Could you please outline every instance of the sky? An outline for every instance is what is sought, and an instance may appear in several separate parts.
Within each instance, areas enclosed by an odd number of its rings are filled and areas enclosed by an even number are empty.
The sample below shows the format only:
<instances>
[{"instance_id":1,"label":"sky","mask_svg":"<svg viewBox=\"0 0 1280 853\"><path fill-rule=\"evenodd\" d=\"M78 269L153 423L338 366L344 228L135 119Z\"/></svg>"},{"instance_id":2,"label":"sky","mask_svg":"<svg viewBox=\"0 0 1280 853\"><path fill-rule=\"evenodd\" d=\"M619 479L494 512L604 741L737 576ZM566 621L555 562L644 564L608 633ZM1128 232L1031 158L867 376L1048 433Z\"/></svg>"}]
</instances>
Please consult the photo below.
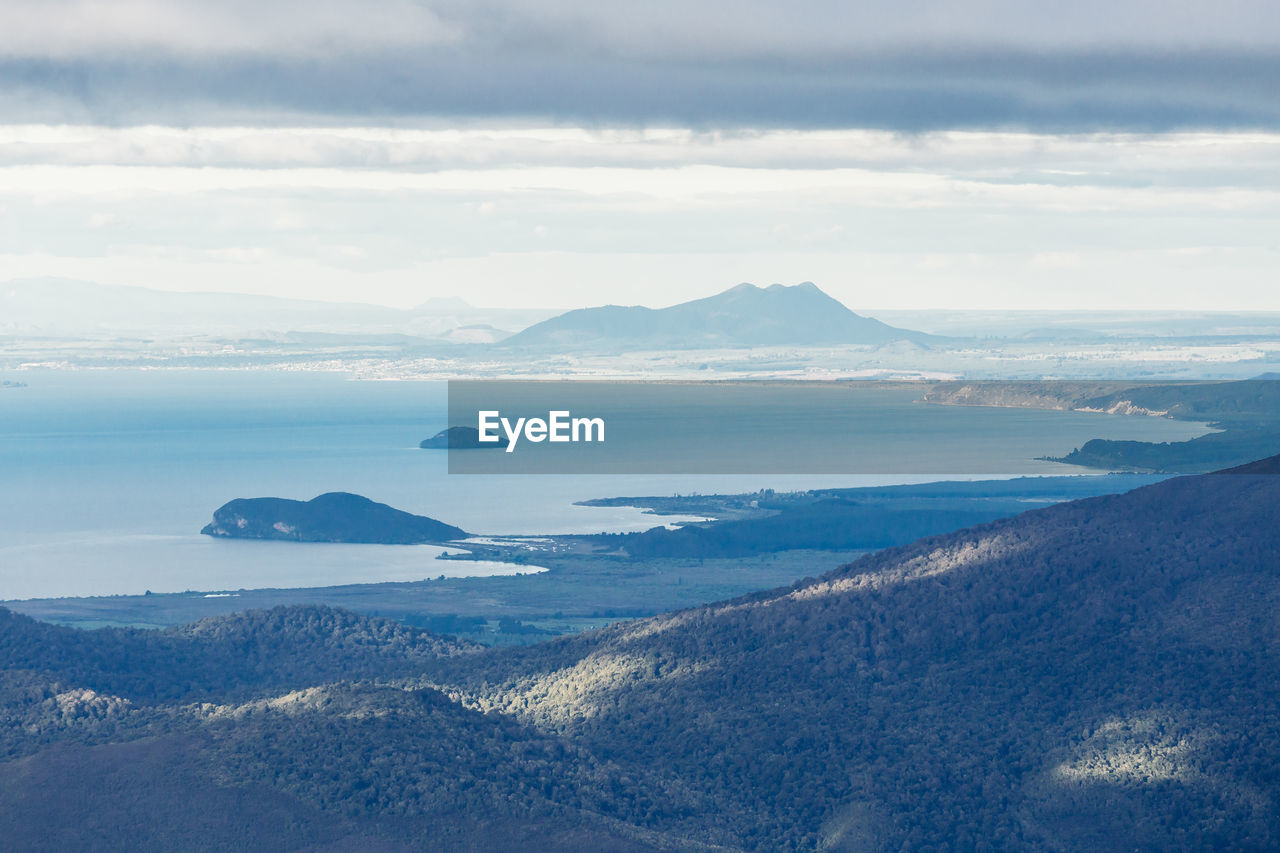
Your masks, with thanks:
<instances>
[{"instance_id":1,"label":"sky","mask_svg":"<svg viewBox=\"0 0 1280 853\"><path fill-rule=\"evenodd\" d=\"M549 0L445 2L314 0L305 7L273 0L0 0L0 279L52 276L175 290L216 290L411 306L433 297L459 296L482 306L666 305L737 285L812 280L853 308L1039 308L1280 310L1276 278L1280 208L1280 6L1273 2L1146 0L1052 4L989 0L589 3Z\"/></svg>"}]
</instances>

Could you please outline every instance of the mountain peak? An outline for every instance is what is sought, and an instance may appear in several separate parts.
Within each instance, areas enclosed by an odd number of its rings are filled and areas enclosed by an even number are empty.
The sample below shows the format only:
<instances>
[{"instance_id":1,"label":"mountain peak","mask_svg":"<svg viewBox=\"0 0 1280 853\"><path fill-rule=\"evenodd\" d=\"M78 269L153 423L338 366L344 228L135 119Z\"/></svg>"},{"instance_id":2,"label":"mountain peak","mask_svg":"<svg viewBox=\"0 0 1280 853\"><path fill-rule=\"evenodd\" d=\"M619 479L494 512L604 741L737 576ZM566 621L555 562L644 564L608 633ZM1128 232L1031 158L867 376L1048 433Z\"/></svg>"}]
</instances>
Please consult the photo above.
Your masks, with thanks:
<instances>
[{"instance_id":1,"label":"mountain peak","mask_svg":"<svg viewBox=\"0 0 1280 853\"><path fill-rule=\"evenodd\" d=\"M828 296L825 292L820 289L817 285L810 281L806 281L793 285L785 285L778 283L773 283L763 290L769 292L813 292Z\"/></svg>"},{"instance_id":2,"label":"mountain peak","mask_svg":"<svg viewBox=\"0 0 1280 853\"><path fill-rule=\"evenodd\" d=\"M794 285L775 283L763 288L744 282L712 296L657 309L636 306L624 309L609 306L575 310L535 325L504 341L503 346L580 347L611 351L654 349L692 349L710 347L881 345L897 341L927 344L932 337L923 333L893 327L871 318L859 316L810 281Z\"/></svg>"}]
</instances>

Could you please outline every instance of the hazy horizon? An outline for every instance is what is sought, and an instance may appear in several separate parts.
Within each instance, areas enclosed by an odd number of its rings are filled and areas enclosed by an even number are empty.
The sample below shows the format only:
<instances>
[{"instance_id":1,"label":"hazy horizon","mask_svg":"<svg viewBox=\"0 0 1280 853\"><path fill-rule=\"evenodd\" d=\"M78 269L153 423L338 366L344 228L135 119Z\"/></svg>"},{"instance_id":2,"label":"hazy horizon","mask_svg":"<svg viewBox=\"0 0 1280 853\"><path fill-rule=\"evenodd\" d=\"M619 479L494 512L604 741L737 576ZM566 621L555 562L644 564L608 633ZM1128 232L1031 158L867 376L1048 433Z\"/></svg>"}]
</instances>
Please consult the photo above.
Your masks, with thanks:
<instances>
[{"instance_id":1,"label":"hazy horizon","mask_svg":"<svg viewBox=\"0 0 1280 853\"><path fill-rule=\"evenodd\" d=\"M813 281L853 310L953 309L1280 310L1274 221L1280 216L1280 20L1267 2L1166 5L1152 0L1045 7L1011 2L828 3L654 4L622 10L559 0L356 4L326 0L299 17L288 4L143 0L123 6L21 0L8 4L0 45L0 259L9 278L53 276L166 290L233 292L410 307L433 297L462 296L477 306L669 305L719 292L735 284Z\"/></svg>"},{"instance_id":2,"label":"hazy horizon","mask_svg":"<svg viewBox=\"0 0 1280 853\"><path fill-rule=\"evenodd\" d=\"M437 307L442 311L452 306L483 310L537 311L552 314L608 305L660 309L720 294L740 285L751 285L762 289L777 285L788 287L809 283L834 296L823 283L806 280L786 281L754 281L716 282L699 291L676 297L674 301L649 299L641 302L587 302L579 304L550 305L532 302L496 304L474 301L462 293L433 293L416 302L405 300L393 301L364 298L363 294L280 295L270 292L231 289L215 290L163 286L159 283L146 285L109 282L57 276L25 276L0 279L0 288L11 285L66 284L111 290L141 291L146 293L184 295L196 297L261 298L287 303L311 303L337 307L372 308L400 312L409 312ZM1098 317L1132 315L1194 317L1221 315L1280 315L1280 306L1269 309L1207 307L1203 308L1119 308L1076 306L1047 307L920 305L891 305L875 308L868 308L841 301L857 313L870 316L881 312L890 315L930 314L944 312L960 315L989 314L994 317L1009 315L1094 316Z\"/></svg>"}]
</instances>

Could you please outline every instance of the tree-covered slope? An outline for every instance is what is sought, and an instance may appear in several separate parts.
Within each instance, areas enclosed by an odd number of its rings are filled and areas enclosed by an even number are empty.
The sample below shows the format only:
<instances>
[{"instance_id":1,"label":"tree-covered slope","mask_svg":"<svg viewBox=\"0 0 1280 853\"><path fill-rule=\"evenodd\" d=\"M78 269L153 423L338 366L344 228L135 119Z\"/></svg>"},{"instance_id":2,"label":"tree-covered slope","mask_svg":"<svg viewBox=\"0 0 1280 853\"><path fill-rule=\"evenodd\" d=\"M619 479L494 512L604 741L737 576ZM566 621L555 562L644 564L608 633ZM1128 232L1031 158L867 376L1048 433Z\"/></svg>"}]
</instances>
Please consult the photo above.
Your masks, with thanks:
<instances>
[{"instance_id":1,"label":"tree-covered slope","mask_svg":"<svg viewBox=\"0 0 1280 853\"><path fill-rule=\"evenodd\" d=\"M538 849L606 850L699 849L609 816L621 801L652 801L651 783L641 780L619 799L621 770L565 739L503 715L486 715L459 705L423 681L435 662L478 649L393 623L322 608L281 608L212 619L166 631L111 629L83 631L48 625L0 609L0 826L6 826L5 850L507 850L526 844Z\"/></svg>"},{"instance_id":2,"label":"tree-covered slope","mask_svg":"<svg viewBox=\"0 0 1280 853\"><path fill-rule=\"evenodd\" d=\"M1280 599L1280 482L1276 460L1249 473L1180 478L1120 495L1073 502L882 552L794 588L616 627L596 634L486 657L458 675L470 700L569 735L604 756L660 769L715 799L718 820L693 814L664 828L760 850L874 839L895 850L940 845L1036 849L1268 848L1279 841L1280 683L1275 605Z\"/></svg>"},{"instance_id":3,"label":"tree-covered slope","mask_svg":"<svg viewBox=\"0 0 1280 853\"><path fill-rule=\"evenodd\" d=\"M419 673L437 657L476 652L480 648L393 622L322 607L282 607L202 620L191 625L161 630L108 628L86 631L46 624L0 607L0 658L6 673L25 672L41 673L101 693L123 695L135 702L200 701L241 698L263 691L348 679L390 678Z\"/></svg>"},{"instance_id":4,"label":"tree-covered slope","mask_svg":"<svg viewBox=\"0 0 1280 853\"><path fill-rule=\"evenodd\" d=\"M381 844L445 849L1054 850L1274 849L1280 841L1280 619L1280 459L1231 472L1169 480L1131 492L1062 504L884 551L787 588L520 649L472 652L421 632L331 611L269 611L163 632L76 632L10 616L0 626L6 764L0 770L0 819L28 813L73 823L81 847L111 849L123 819L158 814L164 826L134 828L151 847L200 839L191 849L240 849L244 832L206 816L249 796L272 850ZM144 792L142 767L162 783Z\"/></svg>"}]
</instances>

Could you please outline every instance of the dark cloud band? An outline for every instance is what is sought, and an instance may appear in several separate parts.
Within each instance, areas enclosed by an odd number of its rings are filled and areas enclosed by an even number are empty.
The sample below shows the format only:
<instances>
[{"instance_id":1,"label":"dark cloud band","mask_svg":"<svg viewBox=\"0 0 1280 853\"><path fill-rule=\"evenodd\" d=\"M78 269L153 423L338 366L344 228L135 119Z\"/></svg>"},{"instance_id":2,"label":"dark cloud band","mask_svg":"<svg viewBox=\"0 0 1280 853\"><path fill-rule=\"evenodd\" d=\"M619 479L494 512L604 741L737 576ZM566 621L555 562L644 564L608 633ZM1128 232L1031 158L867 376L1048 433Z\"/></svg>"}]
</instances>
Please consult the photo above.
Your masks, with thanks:
<instances>
[{"instance_id":1,"label":"dark cloud band","mask_svg":"<svg viewBox=\"0 0 1280 853\"><path fill-rule=\"evenodd\" d=\"M641 61L602 55L438 49L320 59L151 59L11 60L0 62L0 106L6 121L176 124L395 123L437 119L544 119L587 124L675 124L696 127L869 127L911 132L947 128L1015 128L1052 132L1280 128L1280 55L1270 51L1130 52L904 51L815 58Z\"/></svg>"}]
</instances>

